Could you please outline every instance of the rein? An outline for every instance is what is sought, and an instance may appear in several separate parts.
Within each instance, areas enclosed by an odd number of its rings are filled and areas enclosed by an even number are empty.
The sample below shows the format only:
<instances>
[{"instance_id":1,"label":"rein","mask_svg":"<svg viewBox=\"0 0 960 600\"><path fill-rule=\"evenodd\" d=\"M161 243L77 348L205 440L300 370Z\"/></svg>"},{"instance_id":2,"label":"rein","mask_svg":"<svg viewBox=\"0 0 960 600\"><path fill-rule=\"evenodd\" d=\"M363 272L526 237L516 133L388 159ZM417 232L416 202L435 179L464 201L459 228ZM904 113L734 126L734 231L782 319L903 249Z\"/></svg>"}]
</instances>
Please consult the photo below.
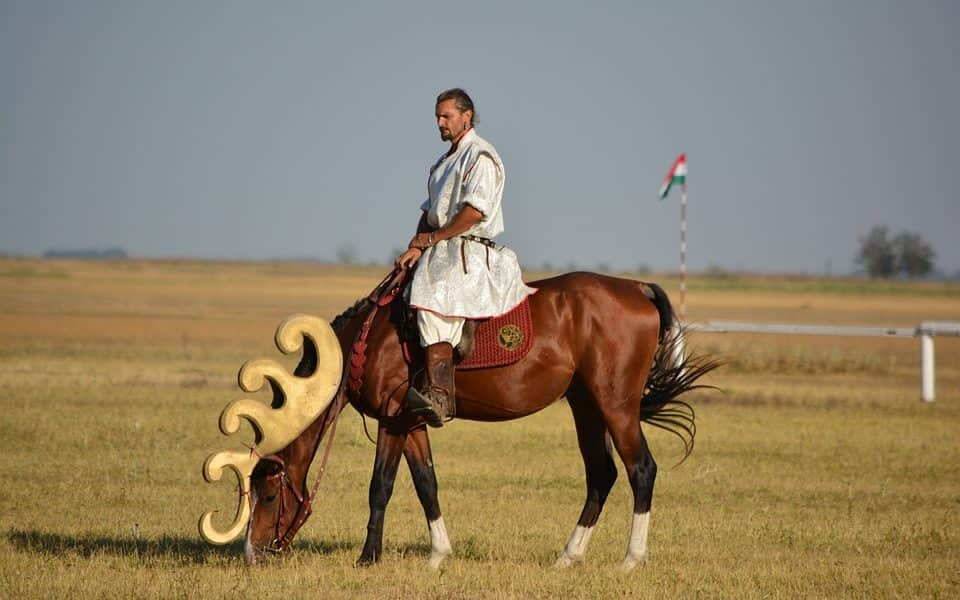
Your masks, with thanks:
<instances>
[{"instance_id":1,"label":"rein","mask_svg":"<svg viewBox=\"0 0 960 600\"><path fill-rule=\"evenodd\" d=\"M408 271L397 266L367 297L374 304L365 318L351 348L350 367L348 378L348 388L352 393L357 394L362 386L363 382L364 366L366 361L367 339L374 319L380 308L389 305L403 291Z\"/></svg>"},{"instance_id":2,"label":"rein","mask_svg":"<svg viewBox=\"0 0 960 600\"><path fill-rule=\"evenodd\" d=\"M271 481L279 479L280 490L279 506L274 527L275 533L273 551L280 552L286 548L307 519L312 513L312 506L317 494L321 480L326 472L326 465L332 448L340 413L345 405L342 401L342 391L331 406L332 411L336 406L336 415L332 417L327 445L323 454L318 475L309 495L302 495L287 475L285 461L275 454L262 458L280 466L280 470L276 473L266 476L265 479ZM287 509L284 491L288 489L300 504L295 516L295 520L281 538L280 530L283 517Z\"/></svg>"}]
</instances>

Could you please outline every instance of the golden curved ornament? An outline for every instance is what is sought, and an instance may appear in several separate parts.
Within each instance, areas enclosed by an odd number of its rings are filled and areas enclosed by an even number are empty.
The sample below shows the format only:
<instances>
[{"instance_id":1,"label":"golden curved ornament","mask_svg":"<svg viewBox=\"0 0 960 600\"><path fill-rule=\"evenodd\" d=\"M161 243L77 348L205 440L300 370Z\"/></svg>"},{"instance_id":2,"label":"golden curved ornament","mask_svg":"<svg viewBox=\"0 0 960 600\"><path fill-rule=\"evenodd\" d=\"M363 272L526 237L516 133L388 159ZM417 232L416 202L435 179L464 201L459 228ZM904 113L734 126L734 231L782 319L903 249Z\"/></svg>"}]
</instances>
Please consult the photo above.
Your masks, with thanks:
<instances>
[{"instance_id":1,"label":"golden curved ornament","mask_svg":"<svg viewBox=\"0 0 960 600\"><path fill-rule=\"evenodd\" d=\"M250 476L260 457L273 454L289 445L327 408L339 389L343 368L343 360L339 342L329 324L321 318L297 313L285 319L277 328L275 339L278 349L285 354L315 351L317 366L313 373L303 377L291 374L280 363L267 359L250 360L241 367L238 377L239 387L246 392L257 392L269 381L274 393L274 406L249 398L240 398L229 403L220 414L219 427L224 436L239 432L241 420L247 420L255 434L254 450L226 450L209 455L203 465L203 477L208 483L219 480L227 468L237 476L240 487L239 503L233 522L224 530L218 530L212 523L213 511L202 513L198 526L201 536L211 544L226 544L242 534L250 518ZM307 343L313 348L304 348Z\"/></svg>"}]
</instances>

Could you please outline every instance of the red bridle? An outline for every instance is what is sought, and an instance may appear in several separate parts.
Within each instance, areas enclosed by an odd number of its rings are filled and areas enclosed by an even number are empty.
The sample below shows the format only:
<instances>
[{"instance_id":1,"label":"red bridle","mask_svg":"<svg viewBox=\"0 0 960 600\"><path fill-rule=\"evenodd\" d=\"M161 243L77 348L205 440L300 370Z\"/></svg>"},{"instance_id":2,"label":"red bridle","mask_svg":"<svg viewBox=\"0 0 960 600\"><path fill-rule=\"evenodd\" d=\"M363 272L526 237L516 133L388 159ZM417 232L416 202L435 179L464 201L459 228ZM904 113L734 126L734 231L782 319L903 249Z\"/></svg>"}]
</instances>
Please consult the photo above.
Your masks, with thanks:
<instances>
[{"instance_id":1,"label":"red bridle","mask_svg":"<svg viewBox=\"0 0 960 600\"><path fill-rule=\"evenodd\" d=\"M288 476L285 463L281 458L275 455L263 457L263 460L270 461L280 466L280 470L264 477L265 482L279 480L277 519L274 526L275 535L268 550L281 551L287 546L298 529L312 512L311 497L305 498ZM281 525L287 509L287 503L286 498L288 489L299 503L296 519L281 537Z\"/></svg>"},{"instance_id":2,"label":"red bridle","mask_svg":"<svg viewBox=\"0 0 960 600\"><path fill-rule=\"evenodd\" d=\"M312 506L322 479L326 471L326 466L332 446L340 413L343 407L342 399L344 395L341 391L331 406L331 410L336 410L330 429L328 441L321 463L319 473L310 494L306 495L299 490L294 482L287 473L286 465L282 458L274 454L261 458L280 466L278 471L263 478L268 481L279 480L278 500L279 504L274 529L274 538L266 549L273 552L281 552L288 546L307 519L312 513ZM287 510L286 493L288 489L299 504L293 521L281 537L281 530L283 518Z\"/></svg>"}]
</instances>

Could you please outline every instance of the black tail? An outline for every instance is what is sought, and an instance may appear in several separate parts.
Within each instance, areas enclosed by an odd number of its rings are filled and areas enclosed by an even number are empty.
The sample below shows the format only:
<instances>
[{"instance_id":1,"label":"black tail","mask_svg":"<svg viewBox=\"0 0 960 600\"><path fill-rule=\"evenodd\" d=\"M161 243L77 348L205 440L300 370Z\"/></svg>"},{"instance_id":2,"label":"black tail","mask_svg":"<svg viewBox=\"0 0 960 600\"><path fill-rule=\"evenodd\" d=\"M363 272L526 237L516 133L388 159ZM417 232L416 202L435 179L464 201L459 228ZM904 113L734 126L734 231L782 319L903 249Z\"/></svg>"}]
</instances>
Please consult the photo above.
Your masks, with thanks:
<instances>
[{"instance_id":1,"label":"black tail","mask_svg":"<svg viewBox=\"0 0 960 600\"><path fill-rule=\"evenodd\" d=\"M672 327L675 320L675 314L670 301L665 291L657 283L644 283L653 293L651 300L657 309L660 316L660 324L658 340L662 343Z\"/></svg>"},{"instance_id":2,"label":"black tail","mask_svg":"<svg viewBox=\"0 0 960 600\"><path fill-rule=\"evenodd\" d=\"M693 354L678 356L678 347L686 333L682 327L674 327L675 321L674 311L665 291L659 285L647 283L654 294L653 301L660 315L659 345L655 354L653 367L649 376L641 402L640 419L674 434L683 442L684 450L683 462L693 450L696 432L695 413L693 406L677 397L691 390L716 387L697 383L698 379L722 365L720 361L704 356Z\"/></svg>"}]
</instances>

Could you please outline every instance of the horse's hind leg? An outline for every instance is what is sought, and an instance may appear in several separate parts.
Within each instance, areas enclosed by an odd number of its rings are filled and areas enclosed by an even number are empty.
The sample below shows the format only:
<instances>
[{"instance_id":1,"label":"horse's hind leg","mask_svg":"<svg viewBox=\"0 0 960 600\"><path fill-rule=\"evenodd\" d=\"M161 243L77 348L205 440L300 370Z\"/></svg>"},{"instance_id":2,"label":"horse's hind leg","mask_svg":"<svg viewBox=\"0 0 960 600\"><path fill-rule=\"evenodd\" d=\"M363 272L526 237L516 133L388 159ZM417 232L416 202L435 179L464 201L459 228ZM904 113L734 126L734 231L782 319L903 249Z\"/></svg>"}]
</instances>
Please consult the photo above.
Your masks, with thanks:
<instances>
[{"instance_id":1,"label":"horse's hind leg","mask_svg":"<svg viewBox=\"0 0 960 600\"><path fill-rule=\"evenodd\" d=\"M428 434L424 425L410 432L408 436L403 450L418 497L424 509L430 535L431 551L428 563L431 568L437 569L444 560L453 553L440 510L438 499L438 486L433 464Z\"/></svg>"},{"instance_id":2,"label":"horse's hind leg","mask_svg":"<svg viewBox=\"0 0 960 600\"><path fill-rule=\"evenodd\" d=\"M573 413L577 432L579 446L585 466L587 493L585 503L576 526L561 555L553 565L558 568L569 566L583 561L587 545L607 497L617 477L616 467L606 441L604 420L593 399L581 386L575 384L567 393L568 403Z\"/></svg>"},{"instance_id":3,"label":"horse's hind leg","mask_svg":"<svg viewBox=\"0 0 960 600\"><path fill-rule=\"evenodd\" d=\"M627 572L645 560L647 552L647 540L651 503L657 467L641 429L638 409L634 415L632 411L607 416L607 426L615 446L625 466L634 497L634 506L630 537L622 567Z\"/></svg>"}]
</instances>

